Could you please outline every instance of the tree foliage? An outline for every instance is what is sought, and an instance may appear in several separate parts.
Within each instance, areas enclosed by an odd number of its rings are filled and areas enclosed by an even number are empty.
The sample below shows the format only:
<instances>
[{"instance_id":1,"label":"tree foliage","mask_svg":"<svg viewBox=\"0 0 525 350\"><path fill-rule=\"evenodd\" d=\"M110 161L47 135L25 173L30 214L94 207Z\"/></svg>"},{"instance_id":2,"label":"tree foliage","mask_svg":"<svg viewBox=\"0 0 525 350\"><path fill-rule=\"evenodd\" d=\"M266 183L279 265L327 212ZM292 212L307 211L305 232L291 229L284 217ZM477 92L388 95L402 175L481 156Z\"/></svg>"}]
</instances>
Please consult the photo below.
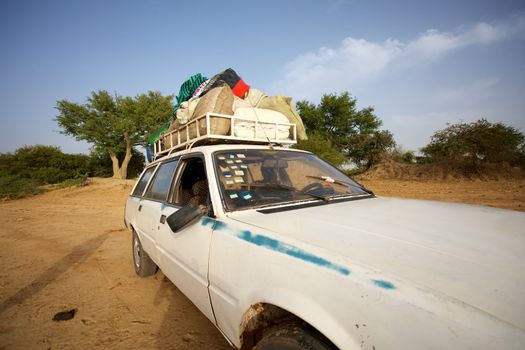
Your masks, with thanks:
<instances>
[{"instance_id":1,"label":"tree foliage","mask_svg":"<svg viewBox=\"0 0 525 350\"><path fill-rule=\"evenodd\" d=\"M417 162L417 158L414 151L409 150L405 151L401 145L397 145L390 151L389 156L390 158L399 163L405 163L412 164Z\"/></svg>"},{"instance_id":2,"label":"tree foliage","mask_svg":"<svg viewBox=\"0 0 525 350\"><path fill-rule=\"evenodd\" d=\"M490 162L490 163L507 162L513 165L524 165L525 153L525 135L516 128L500 123L491 123L484 119L469 123L461 123L450 125L445 129L437 131L432 137L430 143L420 150L432 161L448 161L468 163L473 165Z\"/></svg>"},{"instance_id":3,"label":"tree foliage","mask_svg":"<svg viewBox=\"0 0 525 350\"><path fill-rule=\"evenodd\" d=\"M357 109L357 100L351 96L347 91L339 95L335 94L324 94L318 106L307 101L299 101L296 105L310 137L315 134L314 142L319 143L320 138L332 144L335 151L345 156L358 165L367 168L378 161L390 149L396 145L393 136L388 130L378 130L383 122L375 115L372 107ZM308 147L308 140L302 144L302 148Z\"/></svg>"},{"instance_id":4,"label":"tree foliage","mask_svg":"<svg viewBox=\"0 0 525 350\"><path fill-rule=\"evenodd\" d=\"M73 136L78 140L84 140L92 144L97 151L107 153L112 161L113 177L118 178L126 178L128 165L133 155L133 146L138 145L146 146L148 138L154 133L156 129L168 119L171 114L172 96L163 96L158 92L151 91L132 97L113 96L106 91L94 91L84 104L73 103L66 100L57 101L56 109L60 112L56 119L57 123L62 129L62 133ZM123 158L118 158L119 154L123 154Z\"/></svg>"},{"instance_id":5,"label":"tree foliage","mask_svg":"<svg viewBox=\"0 0 525 350\"><path fill-rule=\"evenodd\" d=\"M36 184L53 184L71 179L84 178L89 176L108 177L112 175L112 166L110 157L107 153L93 152L89 155L81 154L71 154L63 153L57 146L36 145L34 146L25 146L18 149L12 153L0 153L0 176L8 176L17 178L34 180ZM130 162L129 167L129 175L133 177L137 177L144 167L144 158L143 154L133 149L133 158Z\"/></svg>"},{"instance_id":6,"label":"tree foliage","mask_svg":"<svg viewBox=\"0 0 525 350\"><path fill-rule=\"evenodd\" d=\"M35 146L25 146L18 149L13 153L0 154L0 174L15 176L21 178L34 180L40 183L54 184L69 179L88 175L90 171L89 156L81 154L68 154L62 153L58 147L52 146L37 145Z\"/></svg>"},{"instance_id":7,"label":"tree foliage","mask_svg":"<svg viewBox=\"0 0 525 350\"><path fill-rule=\"evenodd\" d=\"M333 145L331 140L327 139L324 135L314 133L308 136L308 140L299 140L296 146L296 148L304 150L311 152L315 154L321 158L335 166L339 167L347 160L346 156L342 153L336 150Z\"/></svg>"}]
</instances>

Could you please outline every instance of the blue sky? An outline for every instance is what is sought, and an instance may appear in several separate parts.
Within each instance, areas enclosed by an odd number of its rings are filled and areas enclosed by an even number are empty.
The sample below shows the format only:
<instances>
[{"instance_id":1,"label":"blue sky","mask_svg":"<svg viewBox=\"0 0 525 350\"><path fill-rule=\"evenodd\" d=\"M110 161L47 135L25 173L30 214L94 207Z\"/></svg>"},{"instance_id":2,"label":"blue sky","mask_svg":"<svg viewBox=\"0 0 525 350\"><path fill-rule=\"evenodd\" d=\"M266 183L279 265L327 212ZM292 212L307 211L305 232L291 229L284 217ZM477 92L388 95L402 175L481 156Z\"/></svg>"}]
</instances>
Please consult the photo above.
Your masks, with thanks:
<instances>
[{"instance_id":1,"label":"blue sky","mask_svg":"<svg viewBox=\"0 0 525 350\"><path fill-rule=\"evenodd\" d=\"M0 0L0 152L10 152L23 145L56 144L66 152L87 152L90 146L60 134L54 121L56 101L62 99L83 103L92 90L103 89L130 97L151 90L158 90L165 94L177 93L182 82L195 72L210 76L228 67L234 68L248 84L271 94L287 94L296 100L307 99L316 103L324 93L348 91L357 98L360 107L374 106L385 128L393 132L397 142L407 149L416 150L428 143L433 132L451 123L474 121L482 117L494 122L501 121L525 131L525 2L505 0L495 1L382 1L364 0L258 1L209 1L191 2L145 0L141 1L14 1Z\"/></svg>"}]
</instances>

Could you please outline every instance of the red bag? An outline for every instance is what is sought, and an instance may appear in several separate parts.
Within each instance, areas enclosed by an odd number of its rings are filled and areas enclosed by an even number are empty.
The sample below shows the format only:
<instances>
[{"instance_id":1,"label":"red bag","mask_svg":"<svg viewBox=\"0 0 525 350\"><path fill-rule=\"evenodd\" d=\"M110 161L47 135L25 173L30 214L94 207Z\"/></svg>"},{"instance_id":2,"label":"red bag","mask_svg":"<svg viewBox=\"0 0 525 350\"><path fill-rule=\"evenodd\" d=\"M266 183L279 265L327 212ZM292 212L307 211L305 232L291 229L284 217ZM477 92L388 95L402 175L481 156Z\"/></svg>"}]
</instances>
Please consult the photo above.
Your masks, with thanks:
<instances>
[{"instance_id":1,"label":"red bag","mask_svg":"<svg viewBox=\"0 0 525 350\"><path fill-rule=\"evenodd\" d=\"M233 69L229 68L211 78L209 82L206 86L202 94L203 95L207 92L212 89L226 84L230 87L234 95L243 99L249 90L249 87Z\"/></svg>"}]
</instances>

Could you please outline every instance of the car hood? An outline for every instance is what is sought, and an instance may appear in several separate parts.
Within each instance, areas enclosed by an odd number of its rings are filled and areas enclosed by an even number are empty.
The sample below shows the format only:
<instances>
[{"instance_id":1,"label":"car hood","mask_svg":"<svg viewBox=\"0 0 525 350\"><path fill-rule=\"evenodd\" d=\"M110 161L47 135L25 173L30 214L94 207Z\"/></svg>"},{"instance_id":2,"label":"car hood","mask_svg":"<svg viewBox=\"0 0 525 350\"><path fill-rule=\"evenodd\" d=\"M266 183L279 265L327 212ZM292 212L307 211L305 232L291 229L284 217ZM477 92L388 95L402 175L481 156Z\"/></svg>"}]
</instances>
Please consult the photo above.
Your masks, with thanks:
<instances>
[{"instance_id":1,"label":"car hood","mask_svg":"<svg viewBox=\"0 0 525 350\"><path fill-rule=\"evenodd\" d=\"M356 264L389 277L396 281L404 281L448 296L477 308L519 328L525 330L525 304L522 299L525 294L525 213L486 207L439 202L390 198L373 198L269 213L253 210L227 214L230 218L262 229L271 231L305 246L314 246L334 257L343 258L349 265Z\"/></svg>"}]
</instances>

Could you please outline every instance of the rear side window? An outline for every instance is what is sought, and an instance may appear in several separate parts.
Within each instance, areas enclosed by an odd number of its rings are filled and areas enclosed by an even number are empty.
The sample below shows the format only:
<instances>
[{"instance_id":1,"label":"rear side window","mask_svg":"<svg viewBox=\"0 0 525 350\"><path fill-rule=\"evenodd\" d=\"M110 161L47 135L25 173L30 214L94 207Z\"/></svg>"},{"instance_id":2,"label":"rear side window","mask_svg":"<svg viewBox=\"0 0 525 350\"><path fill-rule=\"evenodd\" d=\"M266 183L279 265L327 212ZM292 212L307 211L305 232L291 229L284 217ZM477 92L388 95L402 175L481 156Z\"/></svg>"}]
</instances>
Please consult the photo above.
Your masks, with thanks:
<instances>
[{"instance_id":1,"label":"rear side window","mask_svg":"<svg viewBox=\"0 0 525 350\"><path fill-rule=\"evenodd\" d=\"M144 190L156 167L151 167L145 171L143 175L139 181L132 195L135 196L141 196L144 191Z\"/></svg>"},{"instance_id":2,"label":"rear side window","mask_svg":"<svg viewBox=\"0 0 525 350\"><path fill-rule=\"evenodd\" d=\"M172 161L162 164L156 174L154 179L145 196L147 198L157 200L166 201L170 187L178 161Z\"/></svg>"}]
</instances>

